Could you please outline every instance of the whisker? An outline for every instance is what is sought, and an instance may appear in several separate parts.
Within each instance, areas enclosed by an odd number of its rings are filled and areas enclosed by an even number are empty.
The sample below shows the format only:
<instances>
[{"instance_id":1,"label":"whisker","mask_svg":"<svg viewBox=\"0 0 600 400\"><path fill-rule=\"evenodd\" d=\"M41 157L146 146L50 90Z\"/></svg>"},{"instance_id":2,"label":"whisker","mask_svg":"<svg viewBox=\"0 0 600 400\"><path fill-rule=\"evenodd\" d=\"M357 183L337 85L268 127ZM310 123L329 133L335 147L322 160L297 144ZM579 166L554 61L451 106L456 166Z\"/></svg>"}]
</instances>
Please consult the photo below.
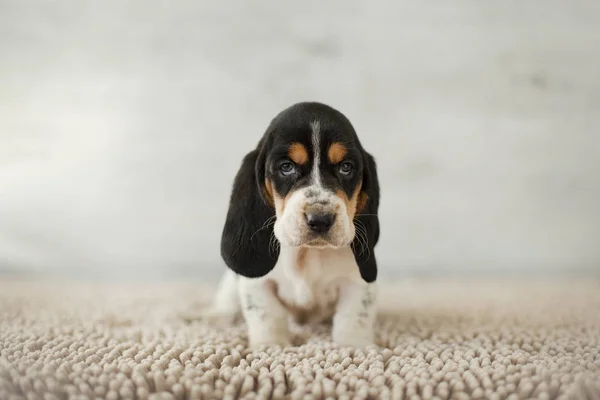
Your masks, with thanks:
<instances>
[{"instance_id":1,"label":"whisker","mask_svg":"<svg viewBox=\"0 0 600 400\"><path fill-rule=\"evenodd\" d=\"M364 238L364 236L360 236L362 237L361 242L361 250L359 255L363 256L362 255L366 252L364 251L368 251L368 247Z\"/></svg>"},{"instance_id":2,"label":"whisker","mask_svg":"<svg viewBox=\"0 0 600 400\"><path fill-rule=\"evenodd\" d=\"M362 234L366 233L365 228L365 227L358 224L355 227L356 232L359 233L364 233Z\"/></svg>"},{"instance_id":3,"label":"whisker","mask_svg":"<svg viewBox=\"0 0 600 400\"><path fill-rule=\"evenodd\" d=\"M276 216L271 216L273 217L268 218L260 228L255 232L251 235L250 242L256 234L262 230L267 228L275 224L274 218L275 220L276 218Z\"/></svg>"},{"instance_id":4,"label":"whisker","mask_svg":"<svg viewBox=\"0 0 600 400\"><path fill-rule=\"evenodd\" d=\"M271 232L271 235L269 243L269 254L274 257L277 250L280 245L275 235L274 236L274 232Z\"/></svg>"},{"instance_id":5,"label":"whisker","mask_svg":"<svg viewBox=\"0 0 600 400\"><path fill-rule=\"evenodd\" d=\"M365 225L362 221L358 220L356 220L356 227L361 229L364 233L367 233L367 229Z\"/></svg>"},{"instance_id":6,"label":"whisker","mask_svg":"<svg viewBox=\"0 0 600 400\"><path fill-rule=\"evenodd\" d=\"M357 226L356 228L355 235L357 240L361 247L361 254L364 253L365 239L365 233L362 227Z\"/></svg>"},{"instance_id":7,"label":"whisker","mask_svg":"<svg viewBox=\"0 0 600 400\"><path fill-rule=\"evenodd\" d=\"M361 251L361 255L364 254L365 250L367 253L371 253L370 252L368 244L368 238L366 235L366 233L364 233L361 235L363 240L362 241L363 245ZM369 256L368 254L367 259Z\"/></svg>"},{"instance_id":8,"label":"whisker","mask_svg":"<svg viewBox=\"0 0 600 400\"><path fill-rule=\"evenodd\" d=\"M358 240L361 245L361 251L360 255L364 254L365 250L365 248L368 253L367 258L367 261L370 257L370 250L368 244L368 238L367 229L365 225L360 220L356 220L356 231Z\"/></svg>"}]
</instances>

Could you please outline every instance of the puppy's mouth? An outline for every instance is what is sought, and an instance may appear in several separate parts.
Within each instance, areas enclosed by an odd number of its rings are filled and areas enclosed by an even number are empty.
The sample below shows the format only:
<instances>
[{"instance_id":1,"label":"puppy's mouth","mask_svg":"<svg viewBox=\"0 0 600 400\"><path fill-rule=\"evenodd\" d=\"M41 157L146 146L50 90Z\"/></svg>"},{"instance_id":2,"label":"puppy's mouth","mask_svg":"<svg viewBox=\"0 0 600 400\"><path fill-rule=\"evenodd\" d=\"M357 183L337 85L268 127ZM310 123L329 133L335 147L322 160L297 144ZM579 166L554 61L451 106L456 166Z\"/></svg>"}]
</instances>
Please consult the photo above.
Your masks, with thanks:
<instances>
[{"instance_id":1,"label":"puppy's mouth","mask_svg":"<svg viewBox=\"0 0 600 400\"><path fill-rule=\"evenodd\" d=\"M315 248L319 249L330 248L336 248L341 247L326 236L320 235L305 234L298 237L297 235L295 238L289 237L284 242L289 246L294 247Z\"/></svg>"},{"instance_id":2,"label":"puppy's mouth","mask_svg":"<svg viewBox=\"0 0 600 400\"><path fill-rule=\"evenodd\" d=\"M306 240L305 244L301 246L303 247L320 249L331 248L335 248L339 247L323 238L315 238L307 241Z\"/></svg>"},{"instance_id":3,"label":"puppy's mouth","mask_svg":"<svg viewBox=\"0 0 600 400\"><path fill-rule=\"evenodd\" d=\"M331 216L326 214L314 216L304 213L285 219L279 220L279 224L275 229L275 234L280 243L288 247L323 249L339 249L350 245L353 239L349 240L348 236L351 232L354 237L354 234L351 227L345 229L341 224L346 222L343 220L336 220L335 215Z\"/></svg>"},{"instance_id":4,"label":"puppy's mouth","mask_svg":"<svg viewBox=\"0 0 600 400\"><path fill-rule=\"evenodd\" d=\"M325 234L326 235L309 233L310 234L306 234L298 247L302 247L320 249L338 249L344 247L350 243L344 241L337 237L333 235Z\"/></svg>"}]
</instances>

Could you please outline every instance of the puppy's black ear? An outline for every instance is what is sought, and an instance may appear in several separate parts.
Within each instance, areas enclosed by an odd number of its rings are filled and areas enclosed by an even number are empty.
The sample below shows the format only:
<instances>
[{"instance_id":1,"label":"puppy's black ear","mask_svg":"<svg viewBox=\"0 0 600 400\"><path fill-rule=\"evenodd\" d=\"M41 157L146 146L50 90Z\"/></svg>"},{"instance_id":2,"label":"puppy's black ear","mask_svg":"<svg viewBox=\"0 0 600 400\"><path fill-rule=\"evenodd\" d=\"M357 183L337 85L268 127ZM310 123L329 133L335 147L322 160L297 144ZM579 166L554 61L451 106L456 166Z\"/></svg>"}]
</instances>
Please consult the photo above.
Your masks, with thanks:
<instances>
[{"instance_id":1,"label":"puppy's black ear","mask_svg":"<svg viewBox=\"0 0 600 400\"><path fill-rule=\"evenodd\" d=\"M275 216L275 210L269 203L269 195L265 188L265 166L267 141L263 138L256 149L245 156L240 169L235 177L228 210L221 240L221 254L227 266L239 275L251 278L257 278L265 275L273 269L279 254L279 247L273 243L273 228Z\"/></svg>"},{"instance_id":2,"label":"puppy's black ear","mask_svg":"<svg viewBox=\"0 0 600 400\"><path fill-rule=\"evenodd\" d=\"M356 232L356 236L351 246L362 277L367 282L372 282L376 280L377 276L377 265L374 248L378 241L380 231L378 213L380 194L376 163L373 157L365 151L363 151L363 158L364 162L363 173L363 180L361 192L359 196L359 207L357 210L354 221Z\"/></svg>"}]
</instances>

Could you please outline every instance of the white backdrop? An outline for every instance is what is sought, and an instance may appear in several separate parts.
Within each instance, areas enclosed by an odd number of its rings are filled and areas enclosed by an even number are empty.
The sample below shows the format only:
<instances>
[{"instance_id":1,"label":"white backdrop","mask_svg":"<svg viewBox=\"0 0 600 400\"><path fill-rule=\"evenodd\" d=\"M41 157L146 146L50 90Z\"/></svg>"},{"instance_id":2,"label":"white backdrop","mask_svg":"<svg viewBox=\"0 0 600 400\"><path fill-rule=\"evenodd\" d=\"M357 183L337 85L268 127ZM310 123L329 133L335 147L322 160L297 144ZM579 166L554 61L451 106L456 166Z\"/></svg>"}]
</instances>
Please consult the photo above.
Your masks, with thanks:
<instances>
[{"instance_id":1,"label":"white backdrop","mask_svg":"<svg viewBox=\"0 0 600 400\"><path fill-rule=\"evenodd\" d=\"M600 265L600 5L597 1L394 1L302 1L293 6L274 0L244 1L42 1L2 1L0 22L0 270L80 277L194 278L220 271L219 241L231 183L243 155L255 145L273 114L301 99L323 101L343 111L354 124L366 147L377 158L383 194L381 211L382 237L377 250L381 269L390 273L560 272L595 271Z\"/></svg>"}]
</instances>

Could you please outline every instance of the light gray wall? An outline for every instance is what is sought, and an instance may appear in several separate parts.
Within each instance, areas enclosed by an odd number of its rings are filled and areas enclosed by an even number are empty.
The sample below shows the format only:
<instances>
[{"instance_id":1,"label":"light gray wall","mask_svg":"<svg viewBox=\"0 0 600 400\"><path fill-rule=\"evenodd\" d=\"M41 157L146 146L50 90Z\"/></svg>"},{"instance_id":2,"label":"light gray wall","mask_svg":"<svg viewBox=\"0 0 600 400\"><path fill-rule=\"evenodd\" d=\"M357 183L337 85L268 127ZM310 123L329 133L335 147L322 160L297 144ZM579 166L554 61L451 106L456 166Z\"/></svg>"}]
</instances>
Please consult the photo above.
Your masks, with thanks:
<instances>
[{"instance_id":1,"label":"light gray wall","mask_svg":"<svg viewBox=\"0 0 600 400\"><path fill-rule=\"evenodd\" d=\"M231 182L243 155L256 143L270 119L279 110L300 100L320 100L341 109L353 122L366 147L378 160L383 194L381 216L383 233L377 252L382 269L391 272L531 272L599 270L600 262L600 2L594 1L345 1L341 0L289 2L263 0L248 2L194 1L90 1L86 0L28 1L2 1L0 21L0 268L88 277L187 277L220 270L219 239Z\"/></svg>"}]
</instances>

